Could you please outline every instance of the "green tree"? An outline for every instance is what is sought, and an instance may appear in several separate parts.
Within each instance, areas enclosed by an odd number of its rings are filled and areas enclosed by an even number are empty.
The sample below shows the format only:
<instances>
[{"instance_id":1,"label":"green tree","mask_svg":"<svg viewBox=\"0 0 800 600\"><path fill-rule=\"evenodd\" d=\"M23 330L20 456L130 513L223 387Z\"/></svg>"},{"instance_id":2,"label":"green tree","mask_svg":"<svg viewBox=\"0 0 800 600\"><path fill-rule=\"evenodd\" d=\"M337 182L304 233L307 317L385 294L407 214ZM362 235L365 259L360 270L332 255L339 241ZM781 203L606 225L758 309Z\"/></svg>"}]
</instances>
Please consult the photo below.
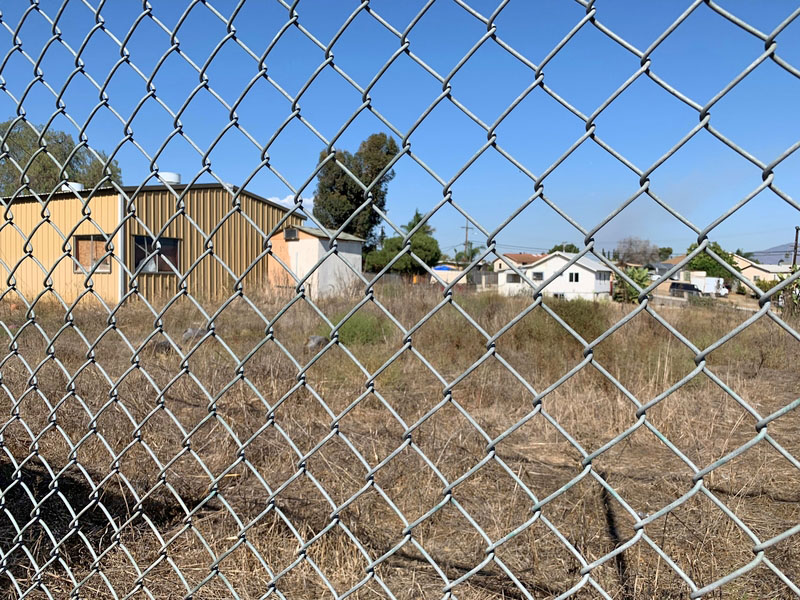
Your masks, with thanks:
<instances>
[{"instance_id":1,"label":"green tree","mask_svg":"<svg viewBox=\"0 0 800 600\"><path fill-rule=\"evenodd\" d=\"M467 265L470 263L485 249L484 246L474 246L469 243L466 253L463 249L455 254L455 262L460 263Z\"/></svg>"},{"instance_id":2,"label":"green tree","mask_svg":"<svg viewBox=\"0 0 800 600\"><path fill-rule=\"evenodd\" d=\"M366 254L365 265L367 271L379 271L387 266L403 248L403 236L394 236L384 240L382 247L371 251ZM430 234L422 232L423 228L411 237L411 251L428 266L432 266L439 262L442 256L437 240ZM406 274L423 273L425 268L407 253L392 265L391 271ZM410 222L401 228L408 232L412 230L419 222L418 211Z\"/></svg>"},{"instance_id":3,"label":"green tree","mask_svg":"<svg viewBox=\"0 0 800 600\"><path fill-rule=\"evenodd\" d=\"M664 261L670 258L673 252L673 248L669 247L660 247L658 250L658 256L659 260Z\"/></svg>"},{"instance_id":4,"label":"green tree","mask_svg":"<svg viewBox=\"0 0 800 600\"><path fill-rule=\"evenodd\" d=\"M575 245L571 243L563 242L561 244L557 244L551 248L548 252L548 254L558 251L569 253L577 253L581 250Z\"/></svg>"},{"instance_id":5,"label":"green tree","mask_svg":"<svg viewBox=\"0 0 800 600\"><path fill-rule=\"evenodd\" d=\"M708 277L722 277L728 285L734 278L729 271L708 254L705 252L701 252L696 256L686 265L686 269L692 271L704 271ZM713 242L709 245L709 249L719 256L722 260L732 267L734 270L739 271L732 253L725 251L717 242ZM694 242L687 250L687 254L689 254L697 249L698 245Z\"/></svg>"},{"instance_id":6,"label":"green tree","mask_svg":"<svg viewBox=\"0 0 800 600\"><path fill-rule=\"evenodd\" d=\"M416 227L423 219L424 215L420 213L418 209L415 209L415 213L411 220L405 225L400 227L407 233ZM426 222L417 232L427 235L432 236L435 231L436 230Z\"/></svg>"},{"instance_id":7,"label":"green tree","mask_svg":"<svg viewBox=\"0 0 800 600\"><path fill-rule=\"evenodd\" d=\"M320 170L314 198L313 214L325 228L338 229L365 202L366 196L361 186L334 161L330 159ZM336 159L364 185L369 185L378 179L371 189L372 205L384 212L389 182L394 178L395 174L393 169L378 177L399 150L397 144L393 138L383 133L377 133L371 135L361 143L354 155L344 149L336 152ZM379 214L367 206L350 222L345 231L365 239L367 250L377 246L377 237L374 230L380 221ZM328 156L323 150L320 155L320 163Z\"/></svg>"},{"instance_id":8,"label":"green tree","mask_svg":"<svg viewBox=\"0 0 800 600\"><path fill-rule=\"evenodd\" d=\"M28 122L10 120L0 124L0 140L3 144L0 150L0 196L10 196L26 184L21 170L25 171L24 177L29 179L28 187L20 193L49 193L67 181L80 182L89 190L100 183L101 187L109 186L111 181L122 184L121 170L116 160L109 161L107 155L101 151L96 152L99 159L85 146L76 151L76 142L70 134L56 130L45 130L40 143L40 133L45 126L32 127ZM46 152L41 151L42 146L46 147ZM30 160L30 167L25 170Z\"/></svg>"},{"instance_id":9,"label":"green tree","mask_svg":"<svg viewBox=\"0 0 800 600\"><path fill-rule=\"evenodd\" d=\"M638 297L640 292L624 280L618 278L614 280L613 291L613 299L619 302L630 303L638 303ZM651 282L649 273L647 269L639 267L630 267L624 272L639 288L643 289L649 286Z\"/></svg>"}]
</instances>

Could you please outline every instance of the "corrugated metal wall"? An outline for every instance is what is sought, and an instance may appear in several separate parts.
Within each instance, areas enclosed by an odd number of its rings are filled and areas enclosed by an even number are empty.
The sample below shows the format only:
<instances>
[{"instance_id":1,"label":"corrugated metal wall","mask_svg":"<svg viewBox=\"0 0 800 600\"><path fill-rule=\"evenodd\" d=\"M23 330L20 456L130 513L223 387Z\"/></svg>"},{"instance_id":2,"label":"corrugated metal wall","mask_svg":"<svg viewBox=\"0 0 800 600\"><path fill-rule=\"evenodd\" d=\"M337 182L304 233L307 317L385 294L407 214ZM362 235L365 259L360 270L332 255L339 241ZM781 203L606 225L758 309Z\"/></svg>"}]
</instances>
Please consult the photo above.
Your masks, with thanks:
<instances>
[{"instance_id":1,"label":"corrugated metal wall","mask_svg":"<svg viewBox=\"0 0 800 600\"><path fill-rule=\"evenodd\" d=\"M70 232L82 218L83 204L75 197L57 197L48 204L49 223L44 221L42 204L32 199L16 199L11 203L10 214L6 213L0 232L0 256L5 267L0 267L0 287L4 292L8 287L9 272L25 254L26 241L12 225L16 225L29 240L33 254L42 266L37 265L31 258L26 258L15 271L16 289L30 302L45 289L46 270L54 269L52 275L53 288L65 302L72 303L87 287L83 273L73 273L74 263L70 257L65 257L63 249L64 240L56 228L66 237L70 237ZM109 235L118 224L118 196L115 192L95 196L88 203L92 221L83 222L72 235L97 235L101 232ZM91 279L92 289L108 303L115 304L119 298L119 283L120 265L112 258L111 273L95 273ZM115 252L120 248L121 236L120 232L114 239ZM16 300L13 293L6 296L9 300ZM75 252L71 236L69 240Z\"/></svg>"},{"instance_id":2,"label":"corrugated metal wall","mask_svg":"<svg viewBox=\"0 0 800 600\"><path fill-rule=\"evenodd\" d=\"M232 196L224 188L193 188L185 195L185 213L172 222L161 237L179 238L179 270L186 274L194 262L206 252L205 237L215 231L211 238L214 256L205 255L186 278L189 293L200 299L227 296L232 293L235 280L216 258L224 262L236 277L240 277L263 250L265 240L241 214L236 213L228 217L219 229L214 230L232 208ZM126 252L128 269L134 271L134 247L133 236L148 234L142 223L155 235L178 210L175 197L167 190L144 190L134 198L137 220L129 220ZM242 209L267 235L286 212L243 193L240 197ZM143 273L138 276L138 289L148 300L174 296L178 291L179 277L167 274ZM244 293L252 293L267 285L267 259L261 259L244 280ZM302 219L292 214L288 224L302 224Z\"/></svg>"}]
</instances>

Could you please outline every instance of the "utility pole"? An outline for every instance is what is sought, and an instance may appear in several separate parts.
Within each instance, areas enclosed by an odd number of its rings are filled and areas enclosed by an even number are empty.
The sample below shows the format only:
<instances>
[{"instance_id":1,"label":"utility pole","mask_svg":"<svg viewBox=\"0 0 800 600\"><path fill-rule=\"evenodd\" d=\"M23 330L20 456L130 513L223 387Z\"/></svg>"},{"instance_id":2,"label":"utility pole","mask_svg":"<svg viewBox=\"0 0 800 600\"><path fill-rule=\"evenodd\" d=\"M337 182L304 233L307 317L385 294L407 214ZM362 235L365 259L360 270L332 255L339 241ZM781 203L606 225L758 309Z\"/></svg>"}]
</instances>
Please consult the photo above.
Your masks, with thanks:
<instances>
[{"instance_id":1,"label":"utility pole","mask_svg":"<svg viewBox=\"0 0 800 600\"><path fill-rule=\"evenodd\" d=\"M465 263L469 264L470 260L469 259L469 230L474 228L472 228L469 223L469 221L465 216L465 226L461 227L465 230L464 255Z\"/></svg>"},{"instance_id":2,"label":"utility pole","mask_svg":"<svg viewBox=\"0 0 800 600\"><path fill-rule=\"evenodd\" d=\"M795 235L794 248L792 266L793 271L797 265L798 243L798 235L800 232L800 226L795 226Z\"/></svg>"}]
</instances>

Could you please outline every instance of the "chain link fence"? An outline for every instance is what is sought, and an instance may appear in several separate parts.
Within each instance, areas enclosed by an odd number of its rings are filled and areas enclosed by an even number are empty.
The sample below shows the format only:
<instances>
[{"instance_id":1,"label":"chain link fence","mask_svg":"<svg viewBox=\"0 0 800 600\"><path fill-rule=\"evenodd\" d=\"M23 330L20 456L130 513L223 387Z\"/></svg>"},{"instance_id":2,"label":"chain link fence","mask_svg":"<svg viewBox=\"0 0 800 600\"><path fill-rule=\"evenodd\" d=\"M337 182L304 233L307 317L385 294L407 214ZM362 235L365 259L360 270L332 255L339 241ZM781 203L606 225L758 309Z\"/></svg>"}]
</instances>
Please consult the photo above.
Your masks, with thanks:
<instances>
[{"instance_id":1,"label":"chain link fence","mask_svg":"<svg viewBox=\"0 0 800 600\"><path fill-rule=\"evenodd\" d=\"M484 30L449 73L440 73L415 50L415 29L439 0L429 0L401 30L370 0L357 3L331 39L320 39L304 24L304 2L276 0L284 18L276 36L253 48L237 34L237 18L252 2L186 2L177 24L168 26L155 2L144 1L135 19L118 30L110 2L65 0L62 5L31 0L24 10L1 12L0 90L16 111L4 132L0 162L13 169L14 192L4 199L1 230L18 252L3 259L2 425L0 429L0 580L4 597L368 598L773 597L800 595L800 464L797 457L797 321L777 300L798 284L796 271L765 293L713 250L714 230L766 189L797 211L800 205L776 183L775 169L800 147L799 141L778 155L758 157L714 127L711 109L749 75L770 63L789 79L800 79L800 68L782 56L780 38L800 21L797 7L771 31L762 31L716 2L696 0L646 48L637 47L604 23L601 3L577 0L582 16L545 56L527 56L505 40L497 21L509 4L450 2ZM696 225L659 196L650 176L700 132L705 132L761 171L761 182L705 226ZM697 11L707 11L763 43L763 52L703 105L660 76L653 53ZM508 266L530 293L513 297L458 291L468 272L502 256L497 238L528 206L544 204L582 234L581 248L551 275L538 279L521 266ZM595 235L638 198L647 197L694 233L697 247L645 289L598 249ZM635 81L645 78L697 114L696 124L653 164L636 165L602 137L597 120ZM639 68L589 115L548 86L548 66L582 30L594 30L638 60ZM595 145L637 178L639 188L590 229L547 195L547 179L583 145ZM536 172L504 148L499 126L537 89L584 123L584 133L546 169ZM318 298L309 287L314 273L343 252L345 228L364 211L373 211L404 240L398 255L381 271L368 277L352 262L342 261L357 293ZM461 205L453 186L484 153L495 153L530 179L534 193L494 229L486 228ZM755 312L655 307L651 292L704 253L759 299ZM512 57L528 70L528 87L491 122L485 122L460 100L454 77L488 45ZM450 178L439 174L414 151L415 132L440 104L460 112L485 132L485 143ZM446 282L412 251L411 239L442 209L452 210L487 241L462 275ZM407 231L372 202L376 185L402 160L417 165L441 188L441 198ZM435 80L441 91L408 129L396 127L370 94L401 56ZM546 295L549 285L585 258L598 262L637 291L638 304L565 302ZM398 152L372 181L359 181L336 152L340 138L365 113L400 141ZM309 187L329 162L338 165L363 193L363 202L337 230L327 230L308 208ZM356 20L394 39L395 50L364 87L334 59L338 42ZM318 79L331 76L353 89L362 101L328 137L302 112L303 97ZM311 133L325 149L317 167L297 186L275 166L277 140L290 124ZM287 92L272 75L276 50L288 34L312 43L319 64L296 93ZM242 187L230 187L215 170L211 151L233 129L260 153ZM278 249L281 232L302 217L325 233L324 251L302 272L294 272ZM258 82L282 95L286 111L269 140L253 134L237 112ZM244 190L263 172L270 172L291 190L291 203L271 222L251 213ZM189 103L206 93L230 116L210 145L195 141L181 120ZM252 66L252 82L237 96L208 73L231 46ZM178 61L196 74L196 87L176 108L153 82L168 61ZM202 165L186 185L178 185L157 167L163 151L178 138ZM213 227L206 227L188 199L202 177L229 192ZM217 20L225 31L202 64L183 49L181 40L206 34L190 22L197 12ZM133 188L114 182L110 164L122 148L135 149L148 163L149 174ZM82 151L105 166L96 187L64 191L69 162ZM137 112L154 103L172 122L153 151L132 124ZM234 220L256 236L258 251L238 266L229 265L223 250ZM85 131L99 114L111 116L124 134L109 156L94 150ZM150 71L127 46L146 27L171 40ZM233 281L221 300L202 298L191 278L209 261ZM178 221L195 230L202 243L183 249L183 268L160 241ZM43 134L55 121L66 119L79 140L68 156L58 156ZM163 185L169 214L155 225L137 202L151 185ZM432 286L383 281L405 256L419 264ZM123 107L110 99L115 75L123 70L140 79L136 97ZM92 70L91 43L100 37L118 50L108 73ZM52 189L33 189L37 156L55 163L61 173ZM144 281L165 257L176 286L151 295ZM25 111L35 90L48 95L52 112L41 130ZM290 280L281 290L256 286L259 267L269 261ZM62 85L48 79L45 63L56 50L73 66ZM23 160L14 151L12 128L34 133L37 151ZM56 281L64 264L81 284L71 296ZM105 267L125 281L116 297L100 283ZM91 91L77 107L63 100L70 86L81 84ZM11 81L10 64L26 62L30 81ZM80 19L89 31L77 46L68 35ZM59 222L59 206L77 201L74 218ZM47 31L41 44L25 41L32 26ZM126 247L133 230L141 232L141 249ZM57 249L51 261L39 259L48 243ZM91 228L90 246L72 242ZM24 224L26 206L34 208L34 223ZM108 189L120 203L103 207Z\"/></svg>"}]
</instances>

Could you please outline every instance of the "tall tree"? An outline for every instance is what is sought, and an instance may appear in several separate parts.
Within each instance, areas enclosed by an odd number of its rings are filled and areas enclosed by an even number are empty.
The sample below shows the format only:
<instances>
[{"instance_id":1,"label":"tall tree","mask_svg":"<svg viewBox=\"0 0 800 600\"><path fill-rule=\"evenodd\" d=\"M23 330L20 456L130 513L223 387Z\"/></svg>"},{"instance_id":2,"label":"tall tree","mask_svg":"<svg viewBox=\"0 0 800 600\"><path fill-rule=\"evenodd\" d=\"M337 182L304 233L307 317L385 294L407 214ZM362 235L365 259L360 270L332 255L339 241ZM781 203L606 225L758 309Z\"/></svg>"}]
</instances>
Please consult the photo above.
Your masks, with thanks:
<instances>
[{"instance_id":1,"label":"tall tree","mask_svg":"<svg viewBox=\"0 0 800 600\"><path fill-rule=\"evenodd\" d=\"M327 228L338 229L365 202L366 196L361 186L333 160L329 160L319 172L317 186L315 193L313 215ZM372 204L384 212L389 183L396 176L393 169L378 177L399 150L397 144L393 138L383 133L374 133L362 142L354 155L344 149L336 152L336 159L366 187L378 179L371 189ZM380 221L380 216L367 205L349 224L344 231L366 239L366 249L374 248L377 244L375 229ZM320 155L320 163L328 156L324 150Z\"/></svg>"},{"instance_id":2,"label":"tall tree","mask_svg":"<svg viewBox=\"0 0 800 600\"><path fill-rule=\"evenodd\" d=\"M720 277L724 279L726 283L730 283L733 279L732 274L715 259L705 252L701 252L690 261L686 266L686 270L699 271L704 271L708 277ZM707 247L716 254L736 271L740 270L735 261L733 254L726 251L716 242L713 242ZM698 248L697 243L693 243L687 250L687 254L692 252Z\"/></svg>"},{"instance_id":3,"label":"tall tree","mask_svg":"<svg viewBox=\"0 0 800 600\"><path fill-rule=\"evenodd\" d=\"M627 263L641 264L643 265L658 259L659 255L659 248L648 241L636 237L630 236L619 241L617 247L617 251L620 261Z\"/></svg>"},{"instance_id":4,"label":"tall tree","mask_svg":"<svg viewBox=\"0 0 800 600\"><path fill-rule=\"evenodd\" d=\"M581 250L575 245L571 243L563 242L561 244L557 244L551 248L548 252L548 254L558 251L569 253L577 253Z\"/></svg>"},{"instance_id":5,"label":"tall tree","mask_svg":"<svg viewBox=\"0 0 800 600\"><path fill-rule=\"evenodd\" d=\"M658 250L658 256L659 260L664 261L670 258L673 252L673 248L669 247L659 247Z\"/></svg>"},{"instance_id":6,"label":"tall tree","mask_svg":"<svg viewBox=\"0 0 800 600\"><path fill-rule=\"evenodd\" d=\"M21 193L35 192L41 194L49 193L67 180L81 183L88 188L92 188L108 176L102 186L109 185L111 181L122 184L122 171L115 159L105 166L109 157L101 151L97 151L98 158L84 146L75 151L77 145L73 137L66 132L49 129L39 138L44 126L32 126L26 122L9 120L0 124L0 196L10 196L25 185L21 169L30 181ZM47 151L40 151L44 145ZM30 161L30 168L25 169Z\"/></svg>"},{"instance_id":7,"label":"tall tree","mask_svg":"<svg viewBox=\"0 0 800 600\"><path fill-rule=\"evenodd\" d=\"M423 219L424 215L420 213L418 209L415 209L415 213L411 220L405 225L400 227L407 233L414 229ZM421 233L431 236L436 230L427 223L421 226L417 233Z\"/></svg>"}]
</instances>

